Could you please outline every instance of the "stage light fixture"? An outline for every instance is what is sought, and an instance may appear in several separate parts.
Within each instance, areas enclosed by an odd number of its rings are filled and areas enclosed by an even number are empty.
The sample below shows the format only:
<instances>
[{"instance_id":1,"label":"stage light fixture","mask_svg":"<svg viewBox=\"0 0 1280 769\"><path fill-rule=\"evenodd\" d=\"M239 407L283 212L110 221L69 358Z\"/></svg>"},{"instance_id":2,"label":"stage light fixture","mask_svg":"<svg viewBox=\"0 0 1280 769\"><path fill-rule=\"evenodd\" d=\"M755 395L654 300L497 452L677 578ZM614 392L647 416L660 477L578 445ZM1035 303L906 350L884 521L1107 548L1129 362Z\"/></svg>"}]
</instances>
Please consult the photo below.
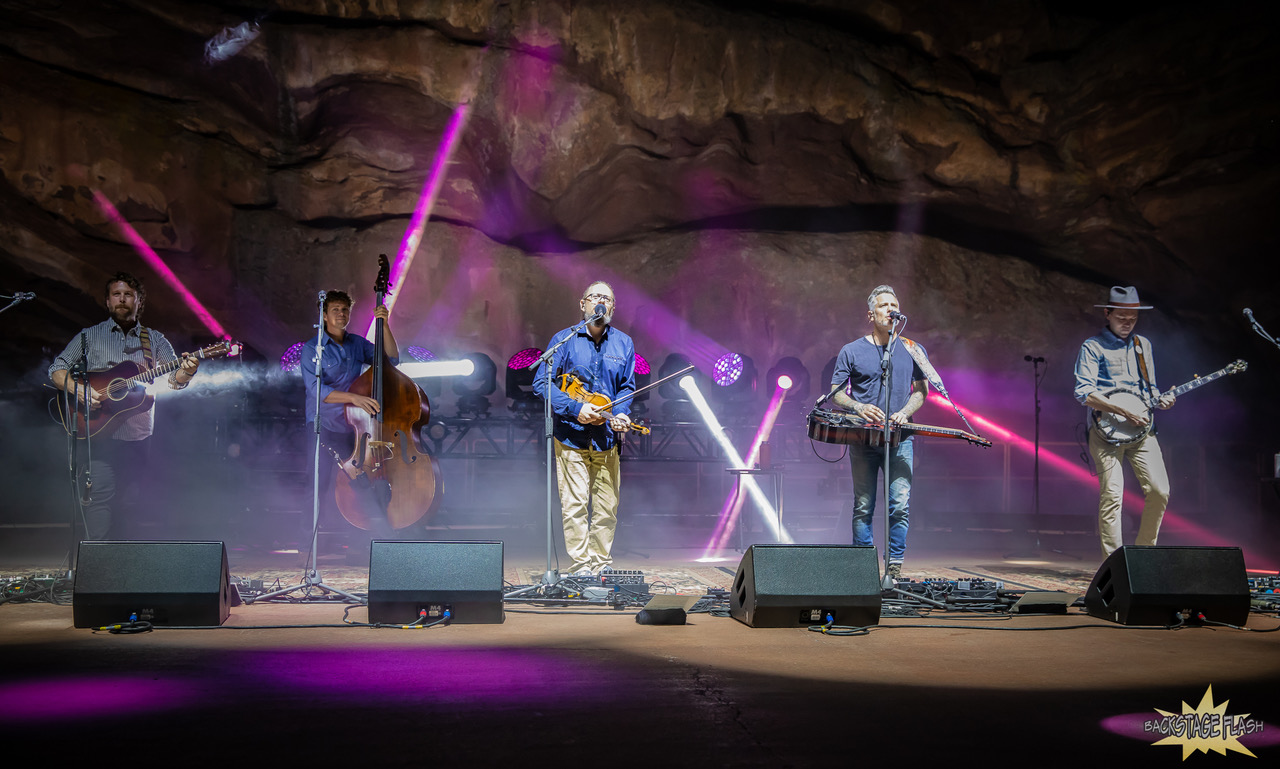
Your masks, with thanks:
<instances>
[{"instance_id":1,"label":"stage light fixture","mask_svg":"<svg viewBox=\"0 0 1280 769\"><path fill-rule=\"evenodd\" d=\"M756 394L757 380L757 370L753 360L749 357L733 353L729 353L717 360L715 367L715 381L720 387L715 389L712 394L714 398L724 403L735 412L734 417L742 417Z\"/></svg>"},{"instance_id":2,"label":"stage light fixture","mask_svg":"<svg viewBox=\"0 0 1280 769\"><path fill-rule=\"evenodd\" d=\"M299 372L300 368L302 352L305 345L303 342L297 342L292 345L281 355L280 364L282 371L289 373Z\"/></svg>"},{"instance_id":3,"label":"stage light fixture","mask_svg":"<svg viewBox=\"0 0 1280 769\"><path fill-rule=\"evenodd\" d=\"M811 375L805 366L797 357L783 357L769 371L767 375L767 381L777 383L781 376L787 376L793 381L789 393L789 398L802 399L808 396L811 388Z\"/></svg>"},{"instance_id":4,"label":"stage light fixture","mask_svg":"<svg viewBox=\"0 0 1280 769\"><path fill-rule=\"evenodd\" d=\"M662 412L663 420L669 422L687 422L695 420L698 413L687 393L679 384L685 379L694 379L693 375L686 375L678 380L669 380L658 386L658 392L663 397ZM658 372L659 379L665 378L691 365L690 358L678 353L672 353L667 356Z\"/></svg>"},{"instance_id":5,"label":"stage light fixture","mask_svg":"<svg viewBox=\"0 0 1280 769\"><path fill-rule=\"evenodd\" d=\"M518 414L530 414L542 411L542 401L533 390L535 370L528 368L540 358L544 350L535 347L523 349L510 357L507 363L505 379L505 394L511 401L511 410Z\"/></svg>"},{"instance_id":6,"label":"stage light fixture","mask_svg":"<svg viewBox=\"0 0 1280 769\"><path fill-rule=\"evenodd\" d=\"M731 352L723 355L714 362L713 369L713 380L719 387L729 387L739 380L743 373L744 367L744 361L741 355Z\"/></svg>"},{"instance_id":7,"label":"stage light fixture","mask_svg":"<svg viewBox=\"0 0 1280 769\"><path fill-rule=\"evenodd\" d=\"M460 416L470 414L480 417L487 416L490 410L489 397L497 388L496 377L497 368L491 357L481 352L475 352L462 357L473 363L473 370L471 374L459 377L454 382L452 386L454 393L458 395L458 412Z\"/></svg>"},{"instance_id":8,"label":"stage light fixture","mask_svg":"<svg viewBox=\"0 0 1280 769\"><path fill-rule=\"evenodd\" d=\"M835 368L837 361L837 357L833 356L827 362L822 369L819 382L822 388L830 390L831 382L834 375Z\"/></svg>"},{"instance_id":9,"label":"stage light fixture","mask_svg":"<svg viewBox=\"0 0 1280 769\"><path fill-rule=\"evenodd\" d=\"M647 387L652 380L651 366L648 361L636 352L635 357L635 386L638 391ZM652 391L646 389L632 399L630 412L634 417L648 413L647 402L650 398Z\"/></svg>"}]
</instances>

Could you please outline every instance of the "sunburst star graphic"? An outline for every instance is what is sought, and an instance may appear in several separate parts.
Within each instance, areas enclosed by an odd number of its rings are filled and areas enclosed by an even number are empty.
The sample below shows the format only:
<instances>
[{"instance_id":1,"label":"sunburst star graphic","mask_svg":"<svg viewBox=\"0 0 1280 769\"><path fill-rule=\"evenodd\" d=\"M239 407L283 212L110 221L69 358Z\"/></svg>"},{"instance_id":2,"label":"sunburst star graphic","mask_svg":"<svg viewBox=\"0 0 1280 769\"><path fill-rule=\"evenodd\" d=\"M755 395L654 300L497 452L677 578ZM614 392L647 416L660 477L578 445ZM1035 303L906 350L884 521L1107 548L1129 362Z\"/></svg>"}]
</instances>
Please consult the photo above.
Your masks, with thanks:
<instances>
[{"instance_id":1,"label":"sunburst star graphic","mask_svg":"<svg viewBox=\"0 0 1280 769\"><path fill-rule=\"evenodd\" d=\"M1151 744L1156 745L1181 744L1183 761L1197 751L1207 754L1212 751L1225 756L1229 750L1253 757L1258 757L1239 742L1238 734L1233 725L1243 722L1250 714L1234 716L1228 715L1226 709L1230 700L1225 700L1215 706L1213 702L1212 688L1210 684L1199 704L1194 709L1183 701L1181 715L1157 709L1157 713L1178 723L1182 727L1175 729L1175 733Z\"/></svg>"}]
</instances>

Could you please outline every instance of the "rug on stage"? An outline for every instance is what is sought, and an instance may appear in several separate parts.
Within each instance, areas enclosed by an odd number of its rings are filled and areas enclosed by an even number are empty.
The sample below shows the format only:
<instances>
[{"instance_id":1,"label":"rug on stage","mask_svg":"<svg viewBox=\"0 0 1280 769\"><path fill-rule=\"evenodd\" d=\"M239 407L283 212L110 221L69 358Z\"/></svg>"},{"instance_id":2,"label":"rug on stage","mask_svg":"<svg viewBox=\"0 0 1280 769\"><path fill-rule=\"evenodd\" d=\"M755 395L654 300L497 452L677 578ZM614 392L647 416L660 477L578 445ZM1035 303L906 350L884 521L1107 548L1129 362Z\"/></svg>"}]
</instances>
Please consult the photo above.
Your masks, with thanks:
<instances>
[{"instance_id":1,"label":"rug on stage","mask_svg":"<svg viewBox=\"0 0 1280 769\"><path fill-rule=\"evenodd\" d=\"M903 577L918 581L927 579L960 580L981 579L1003 582L1007 590L1016 591L1029 589L1071 592L1083 595L1095 573L1072 567L1037 567L996 563L961 567L934 567L915 570L907 567ZM653 593L701 594L713 589L729 590L735 575L735 568L697 565L656 565L641 572ZM319 566L320 576L327 585L350 592L366 592L368 587L368 568L352 566L325 566ZM262 580L267 589L294 585L300 581L302 569L251 570L234 573L234 577ZM508 565L504 568L504 579L509 587L540 584L546 565Z\"/></svg>"},{"instance_id":2,"label":"rug on stage","mask_svg":"<svg viewBox=\"0 0 1280 769\"><path fill-rule=\"evenodd\" d=\"M651 593L692 594L704 594L711 588L728 589L734 577L733 571L712 567L657 566L642 571L644 579L649 585ZM348 592L366 593L368 588L368 568L342 565L327 566L322 563L318 567L319 577L326 585ZM239 579L261 580L266 591L300 584L304 569L275 569L249 568L240 570L232 569L232 576ZM509 564L504 567L504 578L508 588L519 586L539 584L545 571L545 565L515 566Z\"/></svg>"}]
</instances>

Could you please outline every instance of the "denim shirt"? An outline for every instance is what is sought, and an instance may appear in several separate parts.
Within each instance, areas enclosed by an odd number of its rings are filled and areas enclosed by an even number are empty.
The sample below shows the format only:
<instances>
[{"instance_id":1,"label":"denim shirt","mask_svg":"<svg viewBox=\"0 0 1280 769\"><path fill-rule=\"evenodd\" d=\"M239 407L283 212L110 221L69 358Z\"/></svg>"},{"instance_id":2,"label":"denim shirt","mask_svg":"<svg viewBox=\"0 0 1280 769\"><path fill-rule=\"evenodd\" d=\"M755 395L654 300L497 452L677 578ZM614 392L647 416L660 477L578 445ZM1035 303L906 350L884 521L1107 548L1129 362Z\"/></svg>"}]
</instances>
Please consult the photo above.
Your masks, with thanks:
<instances>
[{"instance_id":1,"label":"denim shirt","mask_svg":"<svg viewBox=\"0 0 1280 769\"><path fill-rule=\"evenodd\" d=\"M598 346L585 329L578 332L557 351L552 361L553 380L551 398L554 421L554 437L565 445L576 448L606 451L613 447L616 438L607 425L585 425L577 421L582 405L560 390L553 378L565 373L577 375L590 392L603 395L612 400L634 392L635 352L634 344L630 336L608 325ZM536 369L533 390L541 397L546 398L546 362ZM615 415L630 414L631 402L627 401L608 410ZM548 349L572 333L573 328L558 331L549 344Z\"/></svg>"},{"instance_id":2,"label":"denim shirt","mask_svg":"<svg viewBox=\"0 0 1280 769\"><path fill-rule=\"evenodd\" d=\"M323 337L322 373L319 385L321 402L320 407L321 425L323 429L340 432L349 432L350 426L346 419L346 404L323 402L334 390L347 391L363 371L364 367L373 363L375 350L374 344L362 336L347 331L343 341L339 343L326 333ZM314 357L315 343L313 339L304 343L301 358L301 368L306 391L306 417L308 425L313 425L316 395L316 384ZM390 358L393 365L398 364L398 358Z\"/></svg>"},{"instance_id":3,"label":"denim shirt","mask_svg":"<svg viewBox=\"0 0 1280 769\"><path fill-rule=\"evenodd\" d=\"M1104 392L1119 387L1130 389L1145 394L1147 388L1141 380L1134 342L1135 338L1141 343L1147 369L1147 376L1152 396L1157 392L1152 346L1146 338L1132 333L1127 340L1120 338L1107 328L1083 342L1076 363L1074 396L1083 405L1090 394Z\"/></svg>"}]
</instances>

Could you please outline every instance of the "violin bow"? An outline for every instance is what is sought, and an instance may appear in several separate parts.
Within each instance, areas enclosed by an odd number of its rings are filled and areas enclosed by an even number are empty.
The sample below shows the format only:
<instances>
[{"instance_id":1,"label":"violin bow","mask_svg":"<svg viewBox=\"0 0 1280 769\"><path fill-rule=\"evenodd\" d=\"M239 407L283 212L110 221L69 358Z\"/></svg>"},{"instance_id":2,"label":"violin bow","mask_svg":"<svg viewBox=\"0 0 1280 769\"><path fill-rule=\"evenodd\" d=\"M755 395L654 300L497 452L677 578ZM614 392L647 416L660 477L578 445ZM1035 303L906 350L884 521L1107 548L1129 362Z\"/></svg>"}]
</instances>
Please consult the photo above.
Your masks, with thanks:
<instances>
[{"instance_id":1,"label":"violin bow","mask_svg":"<svg viewBox=\"0 0 1280 769\"><path fill-rule=\"evenodd\" d=\"M692 364L683 369L660 379L634 391L627 395L620 398L616 399L601 407L602 410L607 410L617 405L633 398L643 392L659 385L671 379L679 376L692 370L696 367Z\"/></svg>"}]
</instances>

